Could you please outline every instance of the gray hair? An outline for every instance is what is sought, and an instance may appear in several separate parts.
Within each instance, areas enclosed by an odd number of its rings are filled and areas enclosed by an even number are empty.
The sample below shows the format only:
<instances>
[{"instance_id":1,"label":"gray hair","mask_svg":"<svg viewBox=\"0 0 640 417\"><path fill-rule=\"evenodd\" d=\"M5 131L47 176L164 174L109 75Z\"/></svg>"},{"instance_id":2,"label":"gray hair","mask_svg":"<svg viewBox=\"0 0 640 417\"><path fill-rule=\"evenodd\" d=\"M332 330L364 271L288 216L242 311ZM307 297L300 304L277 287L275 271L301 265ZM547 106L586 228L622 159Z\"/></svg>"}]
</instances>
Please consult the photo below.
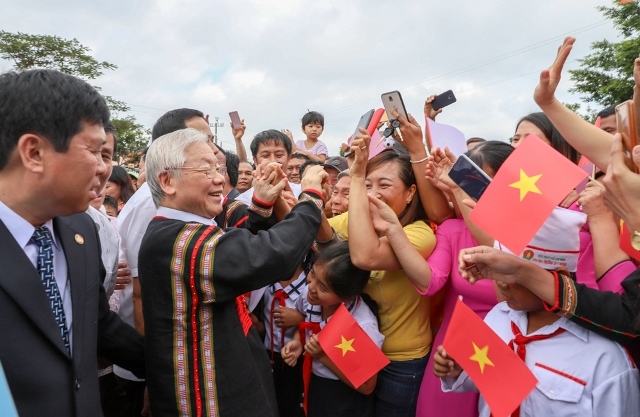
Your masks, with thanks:
<instances>
[{"instance_id":1,"label":"gray hair","mask_svg":"<svg viewBox=\"0 0 640 417\"><path fill-rule=\"evenodd\" d=\"M190 128L175 131L162 136L155 140L150 146L146 155L145 162L146 180L150 189L153 201L157 208L165 195L158 181L159 174L173 168L179 168L183 166L186 160L185 152L188 147L193 144L199 142L208 143L208 136L198 130ZM182 172L178 169L171 172L178 180Z\"/></svg>"},{"instance_id":2,"label":"gray hair","mask_svg":"<svg viewBox=\"0 0 640 417\"><path fill-rule=\"evenodd\" d=\"M337 178L338 182L341 178L346 177L350 177L350 172L348 168L342 171L338 174Z\"/></svg>"}]
</instances>

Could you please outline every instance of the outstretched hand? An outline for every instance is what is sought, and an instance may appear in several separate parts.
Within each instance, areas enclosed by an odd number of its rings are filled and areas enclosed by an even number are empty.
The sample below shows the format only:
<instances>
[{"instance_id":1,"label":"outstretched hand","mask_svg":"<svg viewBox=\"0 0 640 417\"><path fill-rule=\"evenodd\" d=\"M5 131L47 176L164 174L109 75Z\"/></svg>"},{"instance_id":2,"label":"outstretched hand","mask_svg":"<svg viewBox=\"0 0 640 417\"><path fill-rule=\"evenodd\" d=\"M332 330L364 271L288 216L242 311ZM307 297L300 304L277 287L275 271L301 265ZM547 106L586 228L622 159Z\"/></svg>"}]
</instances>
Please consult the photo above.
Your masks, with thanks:
<instances>
[{"instance_id":1,"label":"outstretched hand","mask_svg":"<svg viewBox=\"0 0 640 417\"><path fill-rule=\"evenodd\" d=\"M445 192L449 192L454 188L458 186L448 175L457 158L455 156L446 146L444 151L440 148L433 149L429 157L427 167L425 173L425 177L435 186Z\"/></svg>"},{"instance_id":2,"label":"outstretched hand","mask_svg":"<svg viewBox=\"0 0 640 417\"><path fill-rule=\"evenodd\" d=\"M396 214L386 203L372 195L368 193L369 206L374 228L380 235L386 235L388 231L391 227L397 227L402 228L400 223Z\"/></svg>"},{"instance_id":3,"label":"outstretched hand","mask_svg":"<svg viewBox=\"0 0 640 417\"><path fill-rule=\"evenodd\" d=\"M412 115L408 114L406 119L393 109L391 111L391 116L395 119L397 119L400 124L399 128L402 140L401 142L404 147L409 151L411 155L424 154L425 152L425 148L423 140L423 134L422 129L418 123Z\"/></svg>"},{"instance_id":4,"label":"outstretched hand","mask_svg":"<svg viewBox=\"0 0 640 417\"><path fill-rule=\"evenodd\" d=\"M459 262L459 272L461 276L472 284L474 284L481 279L488 279L510 283L517 283L518 273L524 262L529 262L511 254L486 246L479 246L471 248L467 248L460 251L458 260Z\"/></svg>"},{"instance_id":5,"label":"outstretched hand","mask_svg":"<svg viewBox=\"0 0 640 417\"><path fill-rule=\"evenodd\" d=\"M274 203L287 184L287 179L280 164L276 162L263 161L256 169L254 172L256 179L254 182L254 196L261 201L268 203Z\"/></svg>"},{"instance_id":6,"label":"outstretched hand","mask_svg":"<svg viewBox=\"0 0 640 417\"><path fill-rule=\"evenodd\" d=\"M560 81L563 67L570 53L575 40L573 37L567 37L564 40L562 45L558 48L558 52L554 61L548 69L541 72L539 84L536 87L534 93L534 101L542 108L553 103L555 100L555 92Z\"/></svg>"},{"instance_id":7,"label":"outstretched hand","mask_svg":"<svg viewBox=\"0 0 640 417\"><path fill-rule=\"evenodd\" d=\"M424 112L425 116L429 118L434 121L435 121L436 116L442 112L442 108L438 110L434 110L432 106L432 102L434 101L437 96L438 95L430 95L425 101L424 108Z\"/></svg>"},{"instance_id":8,"label":"outstretched hand","mask_svg":"<svg viewBox=\"0 0 640 417\"><path fill-rule=\"evenodd\" d=\"M627 223L630 230L640 230L640 175L630 170L625 162L626 155L620 133L615 135L610 155L610 162L603 180L605 188L603 195L607 206ZM632 154L633 162L640 171L640 144L633 149Z\"/></svg>"},{"instance_id":9,"label":"outstretched hand","mask_svg":"<svg viewBox=\"0 0 640 417\"><path fill-rule=\"evenodd\" d=\"M351 178L364 178L366 173L366 166L368 162L369 148L371 139L366 130L367 129L359 128L360 133L354 137L351 143L351 155L353 155L353 161L349 169Z\"/></svg>"}]
</instances>

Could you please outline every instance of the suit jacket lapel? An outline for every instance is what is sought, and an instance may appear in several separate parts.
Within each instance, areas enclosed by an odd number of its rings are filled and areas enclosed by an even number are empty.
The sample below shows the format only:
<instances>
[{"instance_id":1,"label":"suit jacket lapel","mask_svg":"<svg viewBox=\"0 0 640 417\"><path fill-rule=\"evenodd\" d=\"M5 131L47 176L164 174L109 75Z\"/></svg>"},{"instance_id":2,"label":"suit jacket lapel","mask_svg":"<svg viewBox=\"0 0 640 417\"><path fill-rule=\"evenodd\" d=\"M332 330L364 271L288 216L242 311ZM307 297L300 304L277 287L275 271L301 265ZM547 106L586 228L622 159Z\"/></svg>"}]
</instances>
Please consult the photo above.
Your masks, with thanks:
<instances>
[{"instance_id":1,"label":"suit jacket lapel","mask_svg":"<svg viewBox=\"0 0 640 417\"><path fill-rule=\"evenodd\" d=\"M15 240L2 221L0 221L0 257L0 265L4 265L0 272L0 285L33 322L52 342L64 355L68 355L51 309L50 303L37 271L22 249Z\"/></svg>"},{"instance_id":2,"label":"suit jacket lapel","mask_svg":"<svg viewBox=\"0 0 640 417\"><path fill-rule=\"evenodd\" d=\"M81 359L82 349L80 349L81 343L83 337L84 319L86 289L86 253L84 244L80 244L76 239L76 235L82 236L75 231L70 224L70 219L64 218L54 218L54 228L64 250L68 271L71 288L73 319L73 359L77 364Z\"/></svg>"}]
</instances>

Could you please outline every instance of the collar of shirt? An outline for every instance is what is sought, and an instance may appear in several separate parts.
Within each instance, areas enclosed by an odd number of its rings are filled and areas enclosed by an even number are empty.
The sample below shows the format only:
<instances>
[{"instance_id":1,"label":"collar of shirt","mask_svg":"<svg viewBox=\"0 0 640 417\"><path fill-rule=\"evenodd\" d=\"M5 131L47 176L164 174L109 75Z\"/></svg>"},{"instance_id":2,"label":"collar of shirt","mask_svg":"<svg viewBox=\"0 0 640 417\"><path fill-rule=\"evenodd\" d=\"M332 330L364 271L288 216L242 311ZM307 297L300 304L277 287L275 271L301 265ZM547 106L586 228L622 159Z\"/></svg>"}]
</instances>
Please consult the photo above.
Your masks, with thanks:
<instances>
[{"instance_id":1,"label":"collar of shirt","mask_svg":"<svg viewBox=\"0 0 640 417\"><path fill-rule=\"evenodd\" d=\"M306 282L306 273L303 271L298 277L295 281L291 282L287 287L283 288L282 285L278 282L269 286L270 294L274 294L277 290L282 289L293 302L301 295L301 291L304 286Z\"/></svg>"},{"instance_id":2,"label":"collar of shirt","mask_svg":"<svg viewBox=\"0 0 640 417\"><path fill-rule=\"evenodd\" d=\"M189 223L195 222L207 225L216 225L216 222L212 219L208 219L198 215L166 207L160 206L157 211L157 215L165 217L171 219L183 221Z\"/></svg>"},{"instance_id":3,"label":"collar of shirt","mask_svg":"<svg viewBox=\"0 0 640 417\"><path fill-rule=\"evenodd\" d=\"M551 334L559 328L564 328L566 331L571 333L585 342L588 342L589 331L565 318L561 317L553 323L543 327L530 334L524 334L528 326L528 317L526 312L513 310L507 306L506 301L498 305L503 311L507 311L509 319L515 323L525 336L540 335L546 335Z\"/></svg>"},{"instance_id":4,"label":"collar of shirt","mask_svg":"<svg viewBox=\"0 0 640 417\"><path fill-rule=\"evenodd\" d=\"M0 218L14 238L23 250L29 243L33 234L36 229L33 225L16 213L0 200ZM54 232L53 222L50 218L44 225L50 230L55 248L59 250L60 248L57 238Z\"/></svg>"}]
</instances>

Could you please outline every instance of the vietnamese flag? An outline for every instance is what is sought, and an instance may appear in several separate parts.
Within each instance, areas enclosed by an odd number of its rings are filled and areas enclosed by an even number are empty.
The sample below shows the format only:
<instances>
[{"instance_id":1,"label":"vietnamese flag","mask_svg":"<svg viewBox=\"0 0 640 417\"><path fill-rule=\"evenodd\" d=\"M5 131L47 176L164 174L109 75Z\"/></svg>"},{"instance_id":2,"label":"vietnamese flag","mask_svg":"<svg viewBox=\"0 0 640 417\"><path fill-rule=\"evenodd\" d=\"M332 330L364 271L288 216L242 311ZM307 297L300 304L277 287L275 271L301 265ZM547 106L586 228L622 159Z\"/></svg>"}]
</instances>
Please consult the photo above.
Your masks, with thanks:
<instances>
[{"instance_id":1,"label":"vietnamese flag","mask_svg":"<svg viewBox=\"0 0 640 417\"><path fill-rule=\"evenodd\" d=\"M448 330L443 341L443 345L448 354L465 370L480 392L487 404L493 417L507 417L516 409L535 387L538 381L526 365L490 327L474 312L460 300L457 301Z\"/></svg>"},{"instance_id":2,"label":"vietnamese flag","mask_svg":"<svg viewBox=\"0 0 640 417\"><path fill-rule=\"evenodd\" d=\"M471 213L470 219L483 230L514 253L521 253L537 232L556 206L587 176L586 172L574 164L550 146L534 135L528 135L505 161Z\"/></svg>"},{"instance_id":3,"label":"vietnamese flag","mask_svg":"<svg viewBox=\"0 0 640 417\"><path fill-rule=\"evenodd\" d=\"M384 355L380 349L354 319L345 306L341 304L331 318L318 335L319 342L325 353L351 383L354 387L358 388L380 370L390 363L389 359Z\"/></svg>"}]
</instances>

